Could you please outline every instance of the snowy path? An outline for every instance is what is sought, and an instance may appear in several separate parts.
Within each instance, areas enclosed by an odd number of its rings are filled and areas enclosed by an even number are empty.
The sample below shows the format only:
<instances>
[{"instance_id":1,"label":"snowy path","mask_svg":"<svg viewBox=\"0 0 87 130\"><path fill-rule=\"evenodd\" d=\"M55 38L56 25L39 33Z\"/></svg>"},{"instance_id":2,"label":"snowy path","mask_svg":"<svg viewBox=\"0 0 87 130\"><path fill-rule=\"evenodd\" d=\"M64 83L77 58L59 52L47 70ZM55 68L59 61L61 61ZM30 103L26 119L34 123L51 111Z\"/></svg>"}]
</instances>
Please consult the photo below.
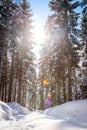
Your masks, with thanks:
<instances>
[{"instance_id":1,"label":"snowy path","mask_svg":"<svg viewBox=\"0 0 87 130\"><path fill-rule=\"evenodd\" d=\"M80 101L76 101L68 102L64 104L58 106L52 107L54 108L47 109L44 111L38 111L31 112L27 109L23 107L19 104L15 102L6 104L6 103L0 101L0 130L87 130L87 100L78 100Z\"/></svg>"},{"instance_id":2,"label":"snowy path","mask_svg":"<svg viewBox=\"0 0 87 130\"><path fill-rule=\"evenodd\" d=\"M20 117L15 117L17 118L13 120L9 120L5 121L4 120L0 121L0 130L49 130L47 129L52 130L87 130L87 125L79 122L72 121L68 120L70 121L59 120L52 118L38 112L32 112L31 114L27 114Z\"/></svg>"}]
</instances>

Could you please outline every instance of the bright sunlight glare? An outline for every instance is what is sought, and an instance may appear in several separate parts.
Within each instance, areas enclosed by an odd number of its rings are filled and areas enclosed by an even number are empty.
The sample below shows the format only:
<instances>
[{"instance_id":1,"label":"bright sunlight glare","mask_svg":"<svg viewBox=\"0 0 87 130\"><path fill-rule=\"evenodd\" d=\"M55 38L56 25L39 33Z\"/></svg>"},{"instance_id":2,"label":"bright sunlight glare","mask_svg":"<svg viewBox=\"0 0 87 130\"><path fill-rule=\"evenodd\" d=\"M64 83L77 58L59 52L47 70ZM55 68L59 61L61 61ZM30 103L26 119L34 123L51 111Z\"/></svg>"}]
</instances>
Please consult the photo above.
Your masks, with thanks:
<instances>
[{"instance_id":1,"label":"bright sunlight glare","mask_svg":"<svg viewBox=\"0 0 87 130\"><path fill-rule=\"evenodd\" d=\"M45 36L45 35L44 31L43 26L38 26L34 28L33 31L34 36L34 40L36 43L36 45L39 45L43 43Z\"/></svg>"},{"instance_id":2,"label":"bright sunlight glare","mask_svg":"<svg viewBox=\"0 0 87 130\"><path fill-rule=\"evenodd\" d=\"M34 27L32 31L33 35L33 38L35 39L33 39L35 43L33 50L34 54L35 53L37 59L36 62L37 64L40 56L41 44L43 44L45 37L44 28L41 24L36 26L35 25L35 29Z\"/></svg>"}]
</instances>

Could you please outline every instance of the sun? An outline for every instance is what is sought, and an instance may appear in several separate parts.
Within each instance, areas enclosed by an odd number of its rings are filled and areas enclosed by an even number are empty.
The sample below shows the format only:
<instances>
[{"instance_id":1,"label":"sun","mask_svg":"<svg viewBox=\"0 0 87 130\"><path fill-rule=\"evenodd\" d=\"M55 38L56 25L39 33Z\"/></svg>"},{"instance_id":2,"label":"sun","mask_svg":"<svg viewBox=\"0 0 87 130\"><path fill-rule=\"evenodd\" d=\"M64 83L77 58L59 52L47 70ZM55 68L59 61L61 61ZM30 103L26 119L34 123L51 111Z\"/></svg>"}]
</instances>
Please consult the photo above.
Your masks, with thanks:
<instances>
[{"instance_id":1,"label":"sun","mask_svg":"<svg viewBox=\"0 0 87 130\"><path fill-rule=\"evenodd\" d=\"M32 31L33 35L33 40L35 44L34 43L33 50L33 51L36 56L36 60L37 58L36 62L38 63L38 59L39 61L40 55L41 45L44 43L45 37L44 27L40 24L40 25L35 26L35 29L34 27Z\"/></svg>"},{"instance_id":2,"label":"sun","mask_svg":"<svg viewBox=\"0 0 87 130\"><path fill-rule=\"evenodd\" d=\"M33 29L32 33L33 31L33 35L35 43L38 45L42 44L45 38L45 35L43 26L37 26Z\"/></svg>"}]
</instances>

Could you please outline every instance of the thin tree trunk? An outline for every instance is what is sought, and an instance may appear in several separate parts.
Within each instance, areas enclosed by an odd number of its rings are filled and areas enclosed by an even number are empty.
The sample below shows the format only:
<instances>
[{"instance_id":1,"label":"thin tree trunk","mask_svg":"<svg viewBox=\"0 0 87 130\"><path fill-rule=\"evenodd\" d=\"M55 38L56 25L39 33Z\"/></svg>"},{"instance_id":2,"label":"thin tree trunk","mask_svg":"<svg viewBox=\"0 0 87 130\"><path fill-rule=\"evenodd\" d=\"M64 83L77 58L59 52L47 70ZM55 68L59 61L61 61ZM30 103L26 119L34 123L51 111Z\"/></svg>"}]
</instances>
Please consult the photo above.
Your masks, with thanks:
<instances>
[{"instance_id":1,"label":"thin tree trunk","mask_svg":"<svg viewBox=\"0 0 87 130\"><path fill-rule=\"evenodd\" d=\"M14 71L14 67L13 69L14 65L14 54L13 52L12 57L11 67L10 74L10 82L8 92L8 102L11 102L12 98L12 91L13 79L14 73L13 75Z\"/></svg>"},{"instance_id":2,"label":"thin tree trunk","mask_svg":"<svg viewBox=\"0 0 87 130\"><path fill-rule=\"evenodd\" d=\"M72 94L71 81L71 71L70 58L70 54L68 54L68 100L71 101L72 101Z\"/></svg>"}]
</instances>

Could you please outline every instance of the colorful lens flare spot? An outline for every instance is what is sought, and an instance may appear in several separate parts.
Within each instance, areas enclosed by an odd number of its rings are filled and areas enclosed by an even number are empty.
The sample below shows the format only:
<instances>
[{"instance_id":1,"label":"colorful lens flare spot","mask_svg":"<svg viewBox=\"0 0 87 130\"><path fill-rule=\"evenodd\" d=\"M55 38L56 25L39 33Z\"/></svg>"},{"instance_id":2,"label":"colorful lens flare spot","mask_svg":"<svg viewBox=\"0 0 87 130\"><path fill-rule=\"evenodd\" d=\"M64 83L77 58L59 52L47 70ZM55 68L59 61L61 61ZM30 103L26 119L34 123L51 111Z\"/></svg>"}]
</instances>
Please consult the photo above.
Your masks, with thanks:
<instances>
[{"instance_id":1,"label":"colorful lens flare spot","mask_svg":"<svg viewBox=\"0 0 87 130\"><path fill-rule=\"evenodd\" d=\"M48 98L52 98L52 95L50 91L47 96Z\"/></svg>"},{"instance_id":2,"label":"colorful lens flare spot","mask_svg":"<svg viewBox=\"0 0 87 130\"><path fill-rule=\"evenodd\" d=\"M49 98L47 98L45 102L46 104L50 104L51 103L51 99Z\"/></svg>"}]
</instances>

